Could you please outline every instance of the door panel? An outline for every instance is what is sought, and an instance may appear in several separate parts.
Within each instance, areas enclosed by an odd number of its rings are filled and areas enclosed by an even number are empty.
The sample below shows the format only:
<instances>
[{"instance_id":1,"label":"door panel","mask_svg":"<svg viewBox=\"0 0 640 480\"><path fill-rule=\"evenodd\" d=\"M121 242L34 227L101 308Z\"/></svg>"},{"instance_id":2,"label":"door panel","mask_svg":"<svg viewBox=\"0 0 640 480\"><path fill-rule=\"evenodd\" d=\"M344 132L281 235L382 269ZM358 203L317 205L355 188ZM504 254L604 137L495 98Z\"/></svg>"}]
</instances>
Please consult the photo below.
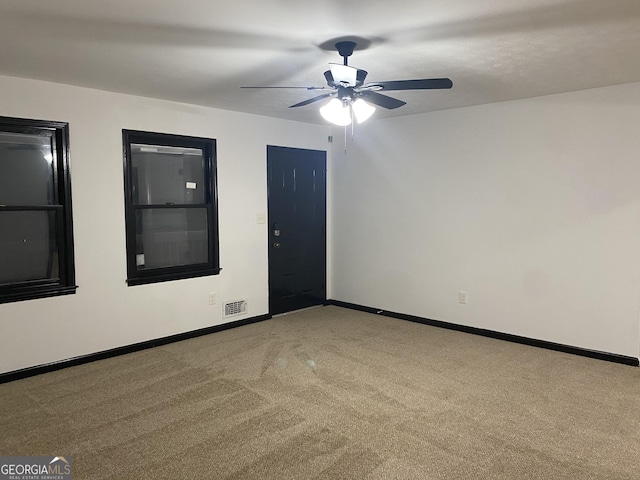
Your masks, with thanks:
<instances>
[{"instance_id":1,"label":"door panel","mask_svg":"<svg viewBox=\"0 0 640 480\"><path fill-rule=\"evenodd\" d=\"M269 233L269 278L270 314L281 313L324 303L326 299L325 281L326 277L326 152L282 147L267 146Z\"/></svg>"}]
</instances>

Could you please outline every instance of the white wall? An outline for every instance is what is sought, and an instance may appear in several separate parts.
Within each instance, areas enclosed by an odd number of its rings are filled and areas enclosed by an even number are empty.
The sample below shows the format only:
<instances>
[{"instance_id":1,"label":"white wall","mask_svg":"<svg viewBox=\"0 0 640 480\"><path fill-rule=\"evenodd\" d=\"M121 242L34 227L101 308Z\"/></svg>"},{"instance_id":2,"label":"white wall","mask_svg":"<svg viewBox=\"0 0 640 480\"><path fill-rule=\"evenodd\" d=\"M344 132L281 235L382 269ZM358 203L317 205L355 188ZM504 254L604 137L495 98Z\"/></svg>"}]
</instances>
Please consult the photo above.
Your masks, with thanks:
<instances>
[{"instance_id":1,"label":"white wall","mask_svg":"<svg viewBox=\"0 0 640 480\"><path fill-rule=\"evenodd\" d=\"M639 357L640 254L640 83L378 121L359 126L345 156L339 141L334 146L330 175L333 191L332 237L331 279L334 299L388 310L628 356ZM458 291L468 291L468 305L458 304Z\"/></svg>"},{"instance_id":2,"label":"white wall","mask_svg":"<svg viewBox=\"0 0 640 480\"><path fill-rule=\"evenodd\" d=\"M329 130L325 127L62 85L0 76L0 115L69 122L76 275L78 291L73 295L5 304L0 304L0 373L19 369L223 323L221 305L224 300L247 299L249 307L248 317L268 313L267 224L256 224L256 214L267 211L266 144L326 150ZM215 138L217 143L221 275L131 287L125 284L126 274L122 142L122 128ZM217 292L218 305L208 305L208 292Z\"/></svg>"},{"instance_id":3,"label":"white wall","mask_svg":"<svg viewBox=\"0 0 640 480\"><path fill-rule=\"evenodd\" d=\"M639 357L640 260L640 83L574 93L376 121L356 127L355 139L344 156L341 131L336 130L329 157L328 296L343 301L618 354ZM224 300L248 299L250 317L267 313L267 225L256 225L255 215L266 211L266 144L326 150L329 128L318 126L30 80L0 77L0 116L68 121L70 133L77 295L0 304L0 373L223 323L220 306ZM132 287L126 287L126 277L121 129L125 128L217 138L218 153L221 275ZM468 305L457 303L460 289L469 292ZM208 306L208 292L218 293L218 305Z\"/></svg>"}]
</instances>

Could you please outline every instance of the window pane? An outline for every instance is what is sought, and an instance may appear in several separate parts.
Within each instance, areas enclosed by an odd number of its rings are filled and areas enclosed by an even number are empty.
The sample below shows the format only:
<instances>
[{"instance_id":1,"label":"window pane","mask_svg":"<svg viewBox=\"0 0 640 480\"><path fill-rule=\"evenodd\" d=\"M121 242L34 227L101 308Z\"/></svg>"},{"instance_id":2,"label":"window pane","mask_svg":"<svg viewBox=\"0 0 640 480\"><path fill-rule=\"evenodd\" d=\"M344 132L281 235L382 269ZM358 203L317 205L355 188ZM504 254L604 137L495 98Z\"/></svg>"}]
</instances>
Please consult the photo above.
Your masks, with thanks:
<instances>
[{"instance_id":1,"label":"window pane","mask_svg":"<svg viewBox=\"0 0 640 480\"><path fill-rule=\"evenodd\" d=\"M18 205L54 205L53 158L53 151L50 137L15 133L0 132L0 204L17 206Z\"/></svg>"},{"instance_id":2,"label":"window pane","mask_svg":"<svg viewBox=\"0 0 640 480\"><path fill-rule=\"evenodd\" d=\"M163 209L136 209L136 264L138 270L146 270L155 268L208 263L208 239L207 208L165 208Z\"/></svg>"},{"instance_id":3,"label":"window pane","mask_svg":"<svg viewBox=\"0 0 640 480\"><path fill-rule=\"evenodd\" d=\"M56 211L0 211L0 285L32 280L51 279L57 279L59 274L58 265L58 248L56 242Z\"/></svg>"},{"instance_id":4,"label":"window pane","mask_svg":"<svg viewBox=\"0 0 640 480\"><path fill-rule=\"evenodd\" d=\"M205 200L204 169L204 157L202 149L138 144L131 144L131 159L133 179L133 204L141 205L184 204L204 204Z\"/></svg>"}]
</instances>

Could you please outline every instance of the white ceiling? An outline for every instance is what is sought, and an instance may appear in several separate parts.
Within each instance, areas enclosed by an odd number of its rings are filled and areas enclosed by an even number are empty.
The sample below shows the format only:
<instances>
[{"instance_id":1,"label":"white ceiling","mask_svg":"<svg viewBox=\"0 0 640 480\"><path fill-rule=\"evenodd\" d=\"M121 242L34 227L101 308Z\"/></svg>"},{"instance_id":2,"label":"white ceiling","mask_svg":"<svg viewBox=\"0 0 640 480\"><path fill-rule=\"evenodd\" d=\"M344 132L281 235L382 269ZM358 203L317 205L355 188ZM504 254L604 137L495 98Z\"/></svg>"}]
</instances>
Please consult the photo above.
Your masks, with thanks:
<instances>
[{"instance_id":1,"label":"white ceiling","mask_svg":"<svg viewBox=\"0 0 640 480\"><path fill-rule=\"evenodd\" d=\"M340 37L355 36L370 40L368 48L356 51L348 63L369 72L368 81L402 80L416 78L450 77L454 84L453 90L389 92L409 104L394 111L377 110L375 117L402 115L640 81L640 0L313 0L0 0L0 74L45 80L308 122L322 123L317 104L293 109L287 107L319 93L302 90L245 90L239 86L323 86L328 62L342 62L337 53L321 48Z\"/></svg>"}]
</instances>

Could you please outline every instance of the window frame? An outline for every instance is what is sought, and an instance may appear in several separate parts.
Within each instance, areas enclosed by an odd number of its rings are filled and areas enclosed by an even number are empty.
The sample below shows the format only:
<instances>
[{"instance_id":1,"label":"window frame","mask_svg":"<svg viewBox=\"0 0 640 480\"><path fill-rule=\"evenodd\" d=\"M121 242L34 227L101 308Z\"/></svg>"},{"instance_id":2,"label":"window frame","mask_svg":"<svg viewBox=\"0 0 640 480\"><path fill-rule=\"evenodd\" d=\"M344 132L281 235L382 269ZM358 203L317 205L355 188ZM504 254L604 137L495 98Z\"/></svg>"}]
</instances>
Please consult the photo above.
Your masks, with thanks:
<instances>
[{"instance_id":1,"label":"window frame","mask_svg":"<svg viewBox=\"0 0 640 480\"><path fill-rule=\"evenodd\" d=\"M69 147L69 124L65 122L7 117L0 116L0 132L51 137L53 160L53 169L54 203L50 205L0 205L0 211L28 212L33 211L56 212L55 237L58 248L58 278L21 281L0 285L0 303L6 303L71 294L75 293L78 287L75 283L75 268L71 192L70 152Z\"/></svg>"},{"instance_id":2,"label":"window frame","mask_svg":"<svg viewBox=\"0 0 640 480\"><path fill-rule=\"evenodd\" d=\"M143 131L122 129L124 177L127 280L127 286L133 286L205 276L220 274L219 257L218 205L216 139ZM202 149L204 162L205 200L204 204L169 204L137 205L133 203L134 187L134 176L132 170L131 144L143 144L161 147L165 146ZM200 208L206 207L208 245L208 259L207 263L162 267L145 270L138 270L136 262L136 212L145 209Z\"/></svg>"}]
</instances>

